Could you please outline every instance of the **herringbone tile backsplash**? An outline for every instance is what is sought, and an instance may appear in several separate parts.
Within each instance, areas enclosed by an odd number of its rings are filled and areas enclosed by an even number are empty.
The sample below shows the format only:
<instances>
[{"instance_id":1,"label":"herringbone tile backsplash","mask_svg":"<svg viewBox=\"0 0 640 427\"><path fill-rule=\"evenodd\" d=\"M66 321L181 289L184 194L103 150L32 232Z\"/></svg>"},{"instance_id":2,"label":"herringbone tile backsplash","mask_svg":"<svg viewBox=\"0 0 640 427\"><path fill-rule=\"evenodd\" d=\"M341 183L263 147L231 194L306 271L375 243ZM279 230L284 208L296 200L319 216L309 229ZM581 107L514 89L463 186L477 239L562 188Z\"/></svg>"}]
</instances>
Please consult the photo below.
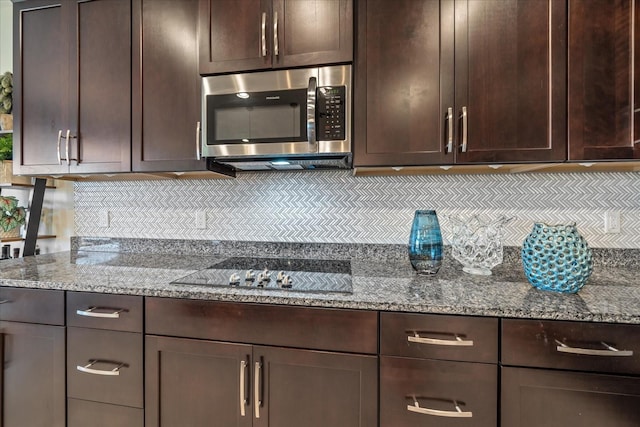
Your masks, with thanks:
<instances>
[{"instance_id":1,"label":"herringbone tile backsplash","mask_svg":"<svg viewBox=\"0 0 640 427\"><path fill-rule=\"evenodd\" d=\"M436 209L446 241L450 236L448 214L465 218L475 214L494 219L503 215L516 218L506 226L505 245L520 246L535 222L562 223L574 222L592 247L615 248L640 248L640 173L594 173L495 175L442 175L387 177L353 177L350 171L244 173L234 180L183 180L104 182L80 182L75 184L75 234L79 236L267 241L286 242L373 243L407 243L414 211L418 209ZM621 233L605 235L603 215L608 210L621 212ZM196 215L206 215L206 229L196 228ZM99 221L107 211L109 216L109 227Z\"/></svg>"}]
</instances>

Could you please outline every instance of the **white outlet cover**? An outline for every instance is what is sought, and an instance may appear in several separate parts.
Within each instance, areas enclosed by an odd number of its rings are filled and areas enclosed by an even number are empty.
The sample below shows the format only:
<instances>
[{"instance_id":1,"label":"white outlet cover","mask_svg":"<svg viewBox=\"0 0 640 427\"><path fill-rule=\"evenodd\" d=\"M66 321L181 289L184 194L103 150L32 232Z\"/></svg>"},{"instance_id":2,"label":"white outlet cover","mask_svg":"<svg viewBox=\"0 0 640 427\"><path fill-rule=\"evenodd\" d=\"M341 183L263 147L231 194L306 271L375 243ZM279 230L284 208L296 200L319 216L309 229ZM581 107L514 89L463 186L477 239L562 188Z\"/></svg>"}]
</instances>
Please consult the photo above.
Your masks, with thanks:
<instances>
[{"instance_id":1,"label":"white outlet cover","mask_svg":"<svg viewBox=\"0 0 640 427\"><path fill-rule=\"evenodd\" d=\"M206 229L206 212L204 211L197 211L196 214L196 228L199 229Z\"/></svg>"},{"instance_id":2,"label":"white outlet cover","mask_svg":"<svg viewBox=\"0 0 640 427\"><path fill-rule=\"evenodd\" d=\"M620 228L621 220L619 211L606 211L604 217L604 232L609 234L620 233Z\"/></svg>"},{"instance_id":3,"label":"white outlet cover","mask_svg":"<svg viewBox=\"0 0 640 427\"><path fill-rule=\"evenodd\" d=\"M102 227L109 227L110 219L109 211L101 211L99 215L99 226Z\"/></svg>"}]
</instances>

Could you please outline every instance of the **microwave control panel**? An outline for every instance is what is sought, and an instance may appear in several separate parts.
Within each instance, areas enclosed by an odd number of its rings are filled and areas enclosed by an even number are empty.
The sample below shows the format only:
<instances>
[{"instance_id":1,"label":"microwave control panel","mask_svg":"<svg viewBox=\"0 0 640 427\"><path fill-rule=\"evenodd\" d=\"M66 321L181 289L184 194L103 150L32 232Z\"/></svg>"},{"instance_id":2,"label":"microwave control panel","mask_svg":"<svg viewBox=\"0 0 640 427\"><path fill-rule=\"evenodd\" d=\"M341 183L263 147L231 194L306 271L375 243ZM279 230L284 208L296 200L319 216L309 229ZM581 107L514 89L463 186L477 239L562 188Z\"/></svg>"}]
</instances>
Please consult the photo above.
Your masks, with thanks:
<instances>
[{"instance_id":1,"label":"microwave control panel","mask_svg":"<svg viewBox=\"0 0 640 427\"><path fill-rule=\"evenodd\" d=\"M317 93L317 139L321 141L341 140L345 140L345 86L335 86L331 87L319 87Z\"/></svg>"}]
</instances>

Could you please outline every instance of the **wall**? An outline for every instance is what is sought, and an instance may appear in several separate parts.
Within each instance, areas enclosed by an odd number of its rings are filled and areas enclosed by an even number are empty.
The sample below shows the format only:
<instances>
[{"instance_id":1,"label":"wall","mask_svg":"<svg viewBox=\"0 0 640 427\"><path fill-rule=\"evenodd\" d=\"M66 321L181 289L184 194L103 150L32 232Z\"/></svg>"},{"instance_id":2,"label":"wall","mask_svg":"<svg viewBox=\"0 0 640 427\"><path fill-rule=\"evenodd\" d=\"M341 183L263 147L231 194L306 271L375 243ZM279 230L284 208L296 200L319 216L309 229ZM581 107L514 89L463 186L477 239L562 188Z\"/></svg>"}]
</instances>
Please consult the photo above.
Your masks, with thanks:
<instances>
[{"instance_id":1,"label":"wall","mask_svg":"<svg viewBox=\"0 0 640 427\"><path fill-rule=\"evenodd\" d=\"M10 0L0 0L0 73L13 70L12 45L12 4Z\"/></svg>"},{"instance_id":2,"label":"wall","mask_svg":"<svg viewBox=\"0 0 640 427\"><path fill-rule=\"evenodd\" d=\"M597 173L494 175L446 175L391 177L353 177L349 171L315 172L244 173L234 180L184 180L75 183L75 234L81 236L271 241L292 242L376 243L407 243L414 209L437 209L445 239L449 237L448 215L468 217L474 213L494 218L504 215L516 218L506 227L505 244L519 246L530 231L535 220L553 223L577 222L579 230L593 247L620 248L640 248L640 173ZM603 215L606 210L619 210L621 214L621 234L603 234ZM196 228L197 212L206 214L206 229ZM109 214L109 226L100 221Z\"/></svg>"}]
</instances>

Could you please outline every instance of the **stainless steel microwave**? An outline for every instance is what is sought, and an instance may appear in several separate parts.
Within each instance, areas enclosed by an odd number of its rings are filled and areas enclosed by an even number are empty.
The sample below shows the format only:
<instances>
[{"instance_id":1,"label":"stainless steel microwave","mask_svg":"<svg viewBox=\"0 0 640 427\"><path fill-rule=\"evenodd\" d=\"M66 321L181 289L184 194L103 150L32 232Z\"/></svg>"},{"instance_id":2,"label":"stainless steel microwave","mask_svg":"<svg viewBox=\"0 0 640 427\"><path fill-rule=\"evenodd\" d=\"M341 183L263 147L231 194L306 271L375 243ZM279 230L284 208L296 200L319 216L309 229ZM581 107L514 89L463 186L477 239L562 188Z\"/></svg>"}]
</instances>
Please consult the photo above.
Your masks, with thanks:
<instances>
[{"instance_id":1,"label":"stainless steel microwave","mask_svg":"<svg viewBox=\"0 0 640 427\"><path fill-rule=\"evenodd\" d=\"M202 110L202 155L206 157L208 168L221 172L220 168L233 170L273 170L351 168L351 65L332 66L203 77Z\"/></svg>"}]
</instances>

